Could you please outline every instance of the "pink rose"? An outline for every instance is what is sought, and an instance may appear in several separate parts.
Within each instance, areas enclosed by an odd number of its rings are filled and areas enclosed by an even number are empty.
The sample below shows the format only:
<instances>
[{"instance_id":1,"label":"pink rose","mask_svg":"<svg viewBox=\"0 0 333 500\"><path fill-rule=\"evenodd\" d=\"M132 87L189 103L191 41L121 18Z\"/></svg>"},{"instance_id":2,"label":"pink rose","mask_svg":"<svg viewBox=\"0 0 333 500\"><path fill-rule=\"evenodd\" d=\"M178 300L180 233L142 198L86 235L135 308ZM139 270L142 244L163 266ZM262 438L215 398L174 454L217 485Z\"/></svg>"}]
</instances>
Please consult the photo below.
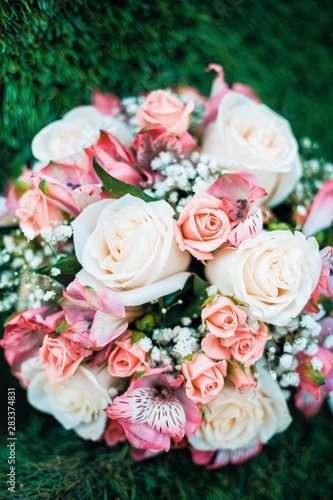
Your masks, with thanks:
<instances>
[{"instance_id":1,"label":"pink rose","mask_svg":"<svg viewBox=\"0 0 333 500\"><path fill-rule=\"evenodd\" d=\"M175 236L176 240L181 250L188 250L196 259L204 260L213 258L212 251L215 250L225 243L231 230L231 228L228 216L224 210L222 200L205 193L201 193L196 195L184 208L181 212L178 221L174 222Z\"/></svg>"},{"instance_id":2,"label":"pink rose","mask_svg":"<svg viewBox=\"0 0 333 500\"><path fill-rule=\"evenodd\" d=\"M220 393L224 385L224 379L227 375L227 365L225 360L218 362L216 362L209 358L203 353L198 353L191 362L187 363L186 362L182 363L182 372L186 380L185 388L188 397L197 403L201 403L206 404L213 400L216 395Z\"/></svg>"},{"instance_id":3,"label":"pink rose","mask_svg":"<svg viewBox=\"0 0 333 500\"><path fill-rule=\"evenodd\" d=\"M267 327L264 323L260 323L258 330L250 329L246 326L240 326L235 332L233 336L226 338L219 338L210 333L202 340L202 348L205 353L214 359L230 359L231 356L241 363L248 364L253 364L262 357L268 337L268 331Z\"/></svg>"},{"instance_id":4,"label":"pink rose","mask_svg":"<svg viewBox=\"0 0 333 500\"><path fill-rule=\"evenodd\" d=\"M31 228L37 236L40 232L40 229L54 226L58 222L63 222L64 218L60 210L38 189L30 189L23 194L18 203L20 207L16 210L15 214L19 221L20 229Z\"/></svg>"},{"instance_id":5,"label":"pink rose","mask_svg":"<svg viewBox=\"0 0 333 500\"><path fill-rule=\"evenodd\" d=\"M250 367L245 367L245 374L239 367L233 366L233 370L229 377L229 378L235 386L236 390L240 391L252 388L253 389L257 389L257 383L254 378Z\"/></svg>"},{"instance_id":6,"label":"pink rose","mask_svg":"<svg viewBox=\"0 0 333 500\"><path fill-rule=\"evenodd\" d=\"M110 374L116 377L129 377L140 369L149 368L148 358L148 354L140 348L139 343L131 344L132 332L127 332L119 339L115 341L117 347L112 351L108 361L108 367Z\"/></svg>"},{"instance_id":7,"label":"pink rose","mask_svg":"<svg viewBox=\"0 0 333 500\"><path fill-rule=\"evenodd\" d=\"M64 381L71 377L74 373L83 359L91 354L91 351L85 350L80 344L71 341L62 335L54 337L48 335L44 337L43 344L39 352L41 361L45 366L48 378L51 383Z\"/></svg>"},{"instance_id":8,"label":"pink rose","mask_svg":"<svg viewBox=\"0 0 333 500\"><path fill-rule=\"evenodd\" d=\"M156 128L158 125L164 127L167 131L178 135L187 130L190 123L190 115L194 108L194 102L190 101L185 105L175 96L164 90L159 90L149 93L146 99L137 111L136 115L138 122L139 128Z\"/></svg>"},{"instance_id":9,"label":"pink rose","mask_svg":"<svg viewBox=\"0 0 333 500\"><path fill-rule=\"evenodd\" d=\"M214 359L230 359L231 355L229 350L226 345L226 339L218 337L211 333L208 333L201 343L201 347L205 354L210 357Z\"/></svg>"},{"instance_id":10,"label":"pink rose","mask_svg":"<svg viewBox=\"0 0 333 500\"><path fill-rule=\"evenodd\" d=\"M18 314L8 321L5 327L4 337L0 342L5 351L5 357L8 363L13 369L17 371L22 363L30 358L38 356L38 352L43 340L44 335L55 330L46 325L44 318L54 312L50 307L43 307L36 309L29 309ZM56 318L59 316L59 312L51 315Z\"/></svg>"},{"instance_id":11,"label":"pink rose","mask_svg":"<svg viewBox=\"0 0 333 500\"><path fill-rule=\"evenodd\" d=\"M227 346L232 356L238 361L245 364L252 364L259 360L262 357L268 337L268 330L266 325L261 322L258 330L250 329L246 326L242 326L236 331L234 336L226 339Z\"/></svg>"},{"instance_id":12,"label":"pink rose","mask_svg":"<svg viewBox=\"0 0 333 500\"><path fill-rule=\"evenodd\" d=\"M202 311L202 318L211 333L218 337L225 338L232 336L240 325L244 324L246 320L246 313L239 308L233 301L226 297L218 296L213 302L206 305Z\"/></svg>"}]
</instances>

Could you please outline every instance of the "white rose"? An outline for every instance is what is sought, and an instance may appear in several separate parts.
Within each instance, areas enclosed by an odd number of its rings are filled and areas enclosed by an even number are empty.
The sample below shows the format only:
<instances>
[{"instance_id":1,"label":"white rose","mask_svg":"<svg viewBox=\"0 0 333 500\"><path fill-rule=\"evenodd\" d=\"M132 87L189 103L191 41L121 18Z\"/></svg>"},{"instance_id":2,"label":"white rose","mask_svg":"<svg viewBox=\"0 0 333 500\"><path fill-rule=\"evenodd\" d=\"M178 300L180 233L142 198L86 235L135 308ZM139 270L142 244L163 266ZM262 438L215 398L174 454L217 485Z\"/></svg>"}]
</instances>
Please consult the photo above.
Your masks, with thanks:
<instances>
[{"instance_id":1,"label":"white rose","mask_svg":"<svg viewBox=\"0 0 333 500\"><path fill-rule=\"evenodd\" d=\"M108 390L116 379L109 374L107 367L102 370L98 367L92 368L87 365L81 365L72 377L62 382L51 383L43 366L37 367L39 358L35 358L22 364L22 375L25 380L30 380L27 393L29 403L38 410L52 415L67 429L72 429L84 439L97 440L104 431L107 420L106 414L103 410L112 402Z\"/></svg>"},{"instance_id":2,"label":"white rose","mask_svg":"<svg viewBox=\"0 0 333 500\"><path fill-rule=\"evenodd\" d=\"M257 390L248 389L238 393L233 385L225 385L221 393L211 402L207 406L202 424L198 430L189 441L194 448L204 451L222 449L234 450L240 448L253 446L259 441L265 444L274 434L284 431L292 421L286 403L279 385L270 377L266 371L261 370Z\"/></svg>"},{"instance_id":3,"label":"white rose","mask_svg":"<svg viewBox=\"0 0 333 500\"><path fill-rule=\"evenodd\" d=\"M74 240L76 255L83 268L77 275L82 285L90 286L97 290L107 287L120 294L125 306L139 305L175 291L182 288L189 275L186 271L190 261L190 255L187 251L181 252L174 238L173 221L173 210L167 202L161 201L147 203L129 194L119 199L103 200L87 207L73 222Z\"/></svg>"},{"instance_id":4,"label":"white rose","mask_svg":"<svg viewBox=\"0 0 333 500\"><path fill-rule=\"evenodd\" d=\"M230 295L249 306L244 308L251 318L270 323L279 326L285 326L300 313L308 301L319 280L321 268L321 261L317 242L313 237L306 239L302 233L298 232L293 234L289 231L273 231L260 233L256 238L246 240L237 248L226 248L214 252L214 259L208 262L205 270L207 278L212 284L217 286L223 295Z\"/></svg>"},{"instance_id":5,"label":"white rose","mask_svg":"<svg viewBox=\"0 0 333 500\"><path fill-rule=\"evenodd\" d=\"M209 126L204 134L202 148L203 152L212 157L221 168L231 171L244 170L254 174L257 178L258 184L266 190L269 196L263 202L269 206L275 206L281 203L292 190L302 173L302 167L298 153L298 146L288 121L283 118L263 104L259 104L244 95L234 92L229 92L221 100L216 121Z\"/></svg>"},{"instance_id":6,"label":"white rose","mask_svg":"<svg viewBox=\"0 0 333 500\"><path fill-rule=\"evenodd\" d=\"M122 121L113 117L100 114L93 106L81 106L70 111L60 120L54 121L41 130L34 138L32 142L32 150L34 157L38 159L41 163L37 165L37 169L52 161L66 163L75 161L81 163L85 161L86 156L83 150L89 147L99 138L100 130L105 130L111 133L124 145L131 144L133 138L126 124Z\"/></svg>"}]
</instances>

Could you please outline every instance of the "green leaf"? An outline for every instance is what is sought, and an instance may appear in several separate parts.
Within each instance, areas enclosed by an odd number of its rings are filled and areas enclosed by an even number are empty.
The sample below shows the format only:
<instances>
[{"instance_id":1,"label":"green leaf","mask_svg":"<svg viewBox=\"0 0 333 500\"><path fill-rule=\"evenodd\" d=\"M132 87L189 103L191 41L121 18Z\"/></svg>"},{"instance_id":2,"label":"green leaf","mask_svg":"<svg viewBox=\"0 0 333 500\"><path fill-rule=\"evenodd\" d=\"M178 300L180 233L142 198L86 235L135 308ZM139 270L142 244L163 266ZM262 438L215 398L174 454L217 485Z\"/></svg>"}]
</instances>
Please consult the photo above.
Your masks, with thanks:
<instances>
[{"instance_id":1,"label":"green leaf","mask_svg":"<svg viewBox=\"0 0 333 500\"><path fill-rule=\"evenodd\" d=\"M235 298L235 296L227 295L223 295L233 301L237 305L245 307L249 307L249 304L248 304L244 302L242 302Z\"/></svg>"},{"instance_id":2,"label":"green leaf","mask_svg":"<svg viewBox=\"0 0 333 500\"><path fill-rule=\"evenodd\" d=\"M147 314L143 317L137 320L136 319L135 325L138 330L146 332L150 332L154 329L156 325L155 318L153 314L149 313L150 314Z\"/></svg>"},{"instance_id":3,"label":"green leaf","mask_svg":"<svg viewBox=\"0 0 333 500\"><path fill-rule=\"evenodd\" d=\"M244 375L248 378L245 367L243 364L238 361L234 359L233 358L233 363L241 370Z\"/></svg>"},{"instance_id":4,"label":"green leaf","mask_svg":"<svg viewBox=\"0 0 333 500\"><path fill-rule=\"evenodd\" d=\"M182 359L183 362L191 362L197 353L195 352L187 356Z\"/></svg>"},{"instance_id":5,"label":"green leaf","mask_svg":"<svg viewBox=\"0 0 333 500\"><path fill-rule=\"evenodd\" d=\"M164 306L168 309L166 314L164 326L169 327L179 324L180 317L189 317L193 318L200 317L201 313L201 306L207 297L205 291L209 284L208 282L202 279L194 273L192 274L184 285L183 289L167 296L163 297ZM178 304L178 300L182 300L182 304Z\"/></svg>"},{"instance_id":6,"label":"green leaf","mask_svg":"<svg viewBox=\"0 0 333 500\"><path fill-rule=\"evenodd\" d=\"M147 336L146 334L140 331L136 331L136 330L132 332L131 342L131 346L132 346L139 341Z\"/></svg>"},{"instance_id":7,"label":"green leaf","mask_svg":"<svg viewBox=\"0 0 333 500\"><path fill-rule=\"evenodd\" d=\"M31 273L35 272L44 275L49 276L65 286L67 286L74 278L76 274L80 271L82 267L75 255L66 258L62 257L56 263L31 270ZM62 272L56 276L52 276L51 273L52 268L57 268Z\"/></svg>"},{"instance_id":8,"label":"green leaf","mask_svg":"<svg viewBox=\"0 0 333 500\"><path fill-rule=\"evenodd\" d=\"M62 320L57 326L56 329L56 333L60 334L68 330L69 326L70 326L68 322L66 320Z\"/></svg>"},{"instance_id":9,"label":"green leaf","mask_svg":"<svg viewBox=\"0 0 333 500\"><path fill-rule=\"evenodd\" d=\"M324 385L325 383L325 377L322 373L317 371L313 369L310 363L303 363L303 365L305 369L305 375L308 380L319 386Z\"/></svg>"},{"instance_id":10,"label":"green leaf","mask_svg":"<svg viewBox=\"0 0 333 500\"><path fill-rule=\"evenodd\" d=\"M213 295L212 295L207 298L202 305L202 307L204 307L209 304L213 303L218 296L217 294Z\"/></svg>"},{"instance_id":11,"label":"green leaf","mask_svg":"<svg viewBox=\"0 0 333 500\"><path fill-rule=\"evenodd\" d=\"M15 179L13 182L14 190L17 197L20 198L26 191L31 189L31 187L28 183L24 181L19 179Z\"/></svg>"},{"instance_id":12,"label":"green leaf","mask_svg":"<svg viewBox=\"0 0 333 500\"><path fill-rule=\"evenodd\" d=\"M103 184L103 189L112 195L120 198L128 194L141 199L146 202L151 202L158 201L158 199L152 197L145 193L139 188L133 185L126 183L115 178L108 173L100 166L95 157L94 156L93 165L96 173L102 182Z\"/></svg>"},{"instance_id":13,"label":"green leaf","mask_svg":"<svg viewBox=\"0 0 333 500\"><path fill-rule=\"evenodd\" d=\"M238 389L240 389L239 383L237 379L237 377L234 370L234 365L228 359L227 362L227 375L230 376L230 375L235 379Z\"/></svg>"}]
</instances>

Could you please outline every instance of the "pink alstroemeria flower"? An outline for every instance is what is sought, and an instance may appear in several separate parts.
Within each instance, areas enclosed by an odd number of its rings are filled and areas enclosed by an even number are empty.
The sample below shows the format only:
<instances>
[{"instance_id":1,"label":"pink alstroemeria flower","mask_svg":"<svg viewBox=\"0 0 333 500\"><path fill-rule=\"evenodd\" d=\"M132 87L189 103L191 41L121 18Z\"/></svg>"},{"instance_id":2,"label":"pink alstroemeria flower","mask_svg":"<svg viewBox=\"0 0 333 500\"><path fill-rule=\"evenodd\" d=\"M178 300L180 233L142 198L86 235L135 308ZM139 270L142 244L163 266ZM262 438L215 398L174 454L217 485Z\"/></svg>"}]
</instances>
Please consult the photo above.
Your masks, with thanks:
<instances>
[{"instance_id":1,"label":"pink alstroemeria flower","mask_svg":"<svg viewBox=\"0 0 333 500\"><path fill-rule=\"evenodd\" d=\"M320 251L320 255L322 263L321 271L319 279L316 287L311 295L311 299L304 308L304 311L310 313L318 313L318 302L321 295L328 297L333 297L333 276L331 273L333 269L333 247L328 246Z\"/></svg>"},{"instance_id":2,"label":"pink alstroemeria flower","mask_svg":"<svg viewBox=\"0 0 333 500\"><path fill-rule=\"evenodd\" d=\"M34 182L47 197L52 200L53 204L73 217L77 217L85 207L94 202L99 201L102 197L102 191L100 181L92 167L86 171L74 164L72 165L60 164L51 162L49 165L33 173L32 178Z\"/></svg>"},{"instance_id":3,"label":"pink alstroemeria flower","mask_svg":"<svg viewBox=\"0 0 333 500\"><path fill-rule=\"evenodd\" d=\"M317 193L311 206L305 223L302 229L303 234L307 237L317 233L318 232L329 227L333 224L333 179L326 181Z\"/></svg>"},{"instance_id":4,"label":"pink alstroemeria flower","mask_svg":"<svg viewBox=\"0 0 333 500\"><path fill-rule=\"evenodd\" d=\"M256 102L260 103L261 101L250 86L240 83L234 83L231 89L227 83L226 83L223 69L220 65L212 63L206 69L207 72L212 70L216 71L217 75L213 83L212 88L211 97L207 101L205 107L203 127L206 128L210 123L216 119L220 102L223 96L232 91L240 93L249 97Z\"/></svg>"},{"instance_id":5,"label":"pink alstroemeria flower","mask_svg":"<svg viewBox=\"0 0 333 500\"><path fill-rule=\"evenodd\" d=\"M103 94L99 89L95 88L92 91L92 105L101 113L105 115L110 115L114 117L118 116L122 108L121 102L119 98L113 94L109 93Z\"/></svg>"},{"instance_id":6,"label":"pink alstroemeria flower","mask_svg":"<svg viewBox=\"0 0 333 500\"><path fill-rule=\"evenodd\" d=\"M299 373L300 379L299 389L311 394L315 399L320 400L322 387L326 384L327 380L333 369L333 353L329 350L322 347L319 347L317 354L312 356L305 355L304 353L301 353L297 356L300 362L295 371ZM312 369L311 362L314 358L318 358L323 364L321 370L316 371Z\"/></svg>"},{"instance_id":7,"label":"pink alstroemeria flower","mask_svg":"<svg viewBox=\"0 0 333 500\"><path fill-rule=\"evenodd\" d=\"M128 323L126 316L126 311L122 301L117 294L105 288L97 292L90 288L81 285L77 277L67 288L63 293L63 298L60 303L65 315L65 319L70 325L68 330L62 334L84 346L94 348L103 347L119 336L127 329Z\"/></svg>"},{"instance_id":8,"label":"pink alstroemeria flower","mask_svg":"<svg viewBox=\"0 0 333 500\"><path fill-rule=\"evenodd\" d=\"M168 132L163 126L142 131L136 134L133 144L133 148L136 152L137 162L147 177L149 182L157 178L161 178L161 174L152 170L150 166L152 160L164 151L170 151L177 156L182 155L186 158L190 156L193 151L198 147L193 138L188 132L183 132L178 138L175 134Z\"/></svg>"},{"instance_id":9,"label":"pink alstroemeria flower","mask_svg":"<svg viewBox=\"0 0 333 500\"><path fill-rule=\"evenodd\" d=\"M246 239L255 237L261 232L263 225L263 218L261 210L257 203L259 200L267 195L266 191L258 185L257 179L254 175L244 171L227 174L222 174L216 181L207 191L207 193L222 199L225 212L226 212L233 223L233 228L228 237L228 242L237 247Z\"/></svg>"},{"instance_id":10,"label":"pink alstroemeria flower","mask_svg":"<svg viewBox=\"0 0 333 500\"><path fill-rule=\"evenodd\" d=\"M5 198L1 197L4 200L2 213L0 215L0 227L16 225L17 223L17 219L15 213L19 206L19 200L22 195L28 190L33 188L33 183L31 177L32 172L24 165L22 173L18 178L9 181L6 191L7 195Z\"/></svg>"},{"instance_id":11,"label":"pink alstroemeria flower","mask_svg":"<svg viewBox=\"0 0 333 500\"><path fill-rule=\"evenodd\" d=\"M123 146L112 134L105 131L101 131L98 141L88 148L85 151L92 166L94 156L103 169L114 177L122 181L139 187L143 180L143 178L135 167L135 160L132 154L129 146Z\"/></svg>"},{"instance_id":12,"label":"pink alstroemeria flower","mask_svg":"<svg viewBox=\"0 0 333 500\"><path fill-rule=\"evenodd\" d=\"M133 380L129 388L123 395L116 397L111 405L104 410L111 419L116 419L122 426L130 443L137 448L156 452L170 449L171 439L178 443L186 436L192 436L200 426L202 421L201 413L197 405L186 396L185 389L182 384L184 379L182 376L174 379L163 372L172 370L170 366L164 368L151 370L148 374L140 378Z\"/></svg>"},{"instance_id":13,"label":"pink alstroemeria flower","mask_svg":"<svg viewBox=\"0 0 333 500\"><path fill-rule=\"evenodd\" d=\"M215 451L205 451L197 450L191 447L190 450L192 455L192 459L195 464L200 465L204 465L208 469L216 469L225 466L229 463L235 465L243 463L248 460L259 454L262 450L263 445L259 440L256 444L248 447L236 449L234 450L222 449Z\"/></svg>"}]
</instances>

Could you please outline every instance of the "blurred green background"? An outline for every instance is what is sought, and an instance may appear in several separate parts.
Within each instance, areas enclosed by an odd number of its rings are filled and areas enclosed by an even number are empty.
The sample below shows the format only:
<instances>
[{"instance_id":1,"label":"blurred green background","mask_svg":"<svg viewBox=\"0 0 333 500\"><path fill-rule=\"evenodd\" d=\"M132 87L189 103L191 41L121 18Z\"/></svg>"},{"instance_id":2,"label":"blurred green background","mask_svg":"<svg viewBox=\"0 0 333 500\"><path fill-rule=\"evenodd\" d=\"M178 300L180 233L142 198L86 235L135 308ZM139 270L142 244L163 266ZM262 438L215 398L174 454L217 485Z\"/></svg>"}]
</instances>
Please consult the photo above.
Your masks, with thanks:
<instances>
[{"instance_id":1,"label":"blurred green background","mask_svg":"<svg viewBox=\"0 0 333 500\"><path fill-rule=\"evenodd\" d=\"M124 96L179 83L194 85L208 95L213 75L203 71L210 62L223 64L229 84L237 81L251 85L263 101L288 119L297 137L308 136L319 143L321 154L333 161L332 122L333 98L333 6L330 0L315 1L231 0L221 1L173 0L137 1L103 0L93 3L86 0L1 0L0 5L0 90L1 112L0 143L2 174L0 180L3 189L8 177L18 172L21 165L31 157L30 142L38 130L76 105L89 102L92 87ZM64 431L52 418L40 414L29 407L23 391L9 372L7 365L1 361L1 399L5 405L1 420L2 442L5 446L7 387L17 386L18 467L17 494L12 498L97 499L257 499L329 499L332 486L332 415L327 407L307 423L293 410L295 421L291 428L266 446L262 455L243 465L209 472L192 464L187 450L177 451L137 465L130 459L127 447L108 449L102 445L83 442L73 434ZM8 451L4 445L1 451L2 479L6 480ZM3 481L2 498L11 498Z\"/></svg>"}]
</instances>

